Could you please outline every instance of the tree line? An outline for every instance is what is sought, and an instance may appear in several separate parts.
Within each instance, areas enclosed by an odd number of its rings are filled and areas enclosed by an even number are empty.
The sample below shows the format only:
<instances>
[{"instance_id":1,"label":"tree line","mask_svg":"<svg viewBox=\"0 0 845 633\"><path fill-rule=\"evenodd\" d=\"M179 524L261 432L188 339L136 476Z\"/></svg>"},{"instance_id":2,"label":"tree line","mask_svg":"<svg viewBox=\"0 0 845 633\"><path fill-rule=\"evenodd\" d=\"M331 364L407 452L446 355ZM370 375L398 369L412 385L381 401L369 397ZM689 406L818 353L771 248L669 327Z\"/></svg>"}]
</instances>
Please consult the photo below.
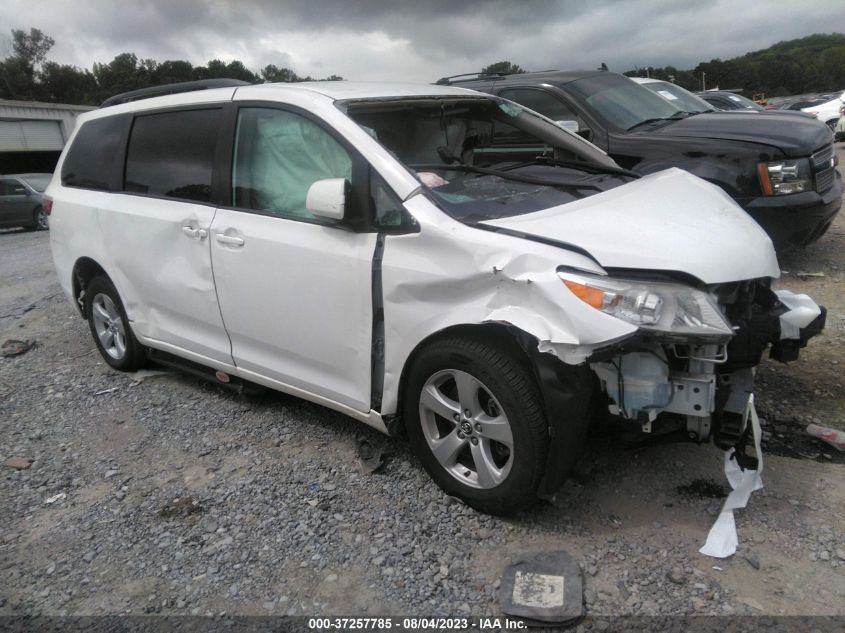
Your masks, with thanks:
<instances>
[{"instance_id":1,"label":"tree line","mask_svg":"<svg viewBox=\"0 0 845 633\"><path fill-rule=\"evenodd\" d=\"M0 98L88 105L97 105L112 95L150 86L201 79L224 78L240 79L252 83L309 81L313 78L299 76L291 69L269 64L256 73L237 60L229 62L214 59L198 67L185 60L165 60L141 59L132 53L121 53L108 63L94 63L90 70L48 60L48 54L55 41L37 28L27 31L12 29L12 54L0 62ZM670 65L658 68L635 68L624 73L629 76L647 76L672 81L690 90L697 91L705 88L739 89L749 96L763 92L767 97L845 89L845 34L820 34L778 43L768 48L725 60L719 58L699 63L694 69L682 70ZM523 68L509 61L501 61L485 67L481 72L508 74L526 72ZM332 75L322 80L343 80L340 76Z\"/></svg>"},{"instance_id":2,"label":"tree line","mask_svg":"<svg viewBox=\"0 0 845 633\"><path fill-rule=\"evenodd\" d=\"M682 70L670 65L663 67L634 68L623 73L628 76L647 76L674 82L691 91L699 91L703 88L741 89L747 96L762 93L768 97L845 90L845 34L834 33L830 34L817 34L793 40L780 42L768 48L726 60L716 59L699 63L694 69ZM508 61L501 61L482 68L482 74L510 74L526 72L523 68Z\"/></svg>"},{"instance_id":3,"label":"tree line","mask_svg":"<svg viewBox=\"0 0 845 633\"><path fill-rule=\"evenodd\" d=\"M692 70L680 70L672 66L657 68L637 68L624 73L629 76L645 76L672 81L692 91L701 91L703 84L706 88L741 89L747 96L762 93L769 97L818 92L845 91L845 35L838 33L828 34L815 34L807 37L781 42L764 49L726 60L716 59L700 63Z\"/></svg>"},{"instance_id":4,"label":"tree line","mask_svg":"<svg viewBox=\"0 0 845 633\"><path fill-rule=\"evenodd\" d=\"M215 59L200 67L183 60L168 60L161 62L151 59L139 59L134 53L121 53L108 63L94 63L91 70L47 60L48 53L55 43L54 39L38 29L32 28L29 32L12 29L12 54L0 62L0 99L26 100L85 105L98 105L107 98L120 93L151 86L187 81L218 78L234 78L252 83L273 82L296 82L314 80L309 76L301 77L291 69L270 64L255 73L238 60L227 62ZM343 80L337 74L320 80Z\"/></svg>"}]
</instances>

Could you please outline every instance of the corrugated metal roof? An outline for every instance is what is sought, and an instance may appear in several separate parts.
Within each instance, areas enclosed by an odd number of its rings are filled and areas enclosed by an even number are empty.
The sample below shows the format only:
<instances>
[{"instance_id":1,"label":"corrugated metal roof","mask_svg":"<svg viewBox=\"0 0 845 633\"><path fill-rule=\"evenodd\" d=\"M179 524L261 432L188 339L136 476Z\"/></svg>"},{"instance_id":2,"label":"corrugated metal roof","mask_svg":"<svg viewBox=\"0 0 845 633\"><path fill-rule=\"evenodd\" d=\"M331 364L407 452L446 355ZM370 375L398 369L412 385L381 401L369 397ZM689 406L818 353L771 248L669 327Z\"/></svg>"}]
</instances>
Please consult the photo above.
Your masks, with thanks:
<instances>
[{"instance_id":1,"label":"corrugated metal roof","mask_svg":"<svg viewBox=\"0 0 845 633\"><path fill-rule=\"evenodd\" d=\"M83 112L92 110L97 108L94 106L89 106L69 104L63 104L43 102L0 99L0 108L6 107L15 108L33 108L55 110L62 110Z\"/></svg>"}]
</instances>

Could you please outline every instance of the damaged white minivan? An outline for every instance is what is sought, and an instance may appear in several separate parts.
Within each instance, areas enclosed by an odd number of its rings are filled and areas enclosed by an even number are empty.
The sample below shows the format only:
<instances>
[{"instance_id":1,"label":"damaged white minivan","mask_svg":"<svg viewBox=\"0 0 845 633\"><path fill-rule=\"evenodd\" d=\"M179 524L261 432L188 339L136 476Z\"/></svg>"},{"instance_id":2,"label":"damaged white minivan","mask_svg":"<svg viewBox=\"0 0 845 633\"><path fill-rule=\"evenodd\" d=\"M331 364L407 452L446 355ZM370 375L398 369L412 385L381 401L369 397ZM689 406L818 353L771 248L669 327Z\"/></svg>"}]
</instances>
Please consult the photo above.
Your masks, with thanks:
<instances>
[{"instance_id":1,"label":"damaged white minivan","mask_svg":"<svg viewBox=\"0 0 845 633\"><path fill-rule=\"evenodd\" d=\"M405 432L426 469L441 488L486 513L512 513L555 491L578 459L595 410L609 411L645 433L660 421L681 426L691 438L728 447L744 442L743 414L763 352L787 362L824 326L825 312L806 296L769 289L780 270L765 232L719 188L676 168L645 177L623 170L596 147L541 116L500 98L448 86L336 82L248 85L232 82L222 88L196 84L149 89L111 99L101 109L82 115L47 192L53 257L62 287L88 323L104 360L118 370L134 370L148 359L184 368L226 385L262 385L333 408L386 433Z\"/></svg>"}]
</instances>

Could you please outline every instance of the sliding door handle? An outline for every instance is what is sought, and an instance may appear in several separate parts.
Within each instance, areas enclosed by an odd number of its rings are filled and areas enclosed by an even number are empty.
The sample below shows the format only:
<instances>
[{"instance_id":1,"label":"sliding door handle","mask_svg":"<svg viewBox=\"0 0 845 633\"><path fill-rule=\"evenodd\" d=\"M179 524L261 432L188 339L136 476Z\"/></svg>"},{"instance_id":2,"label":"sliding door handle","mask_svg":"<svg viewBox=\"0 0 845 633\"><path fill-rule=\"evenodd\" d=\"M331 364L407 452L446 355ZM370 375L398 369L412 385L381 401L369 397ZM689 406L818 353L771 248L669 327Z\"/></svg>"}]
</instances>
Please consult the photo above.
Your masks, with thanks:
<instances>
[{"instance_id":1,"label":"sliding door handle","mask_svg":"<svg viewBox=\"0 0 845 633\"><path fill-rule=\"evenodd\" d=\"M207 229L193 227L189 226L182 226L183 233L189 237L200 240L208 236Z\"/></svg>"},{"instance_id":2,"label":"sliding door handle","mask_svg":"<svg viewBox=\"0 0 845 633\"><path fill-rule=\"evenodd\" d=\"M244 240L239 237L227 235L224 233L216 233L215 236L216 240L220 243L232 246L241 246L244 244Z\"/></svg>"}]
</instances>

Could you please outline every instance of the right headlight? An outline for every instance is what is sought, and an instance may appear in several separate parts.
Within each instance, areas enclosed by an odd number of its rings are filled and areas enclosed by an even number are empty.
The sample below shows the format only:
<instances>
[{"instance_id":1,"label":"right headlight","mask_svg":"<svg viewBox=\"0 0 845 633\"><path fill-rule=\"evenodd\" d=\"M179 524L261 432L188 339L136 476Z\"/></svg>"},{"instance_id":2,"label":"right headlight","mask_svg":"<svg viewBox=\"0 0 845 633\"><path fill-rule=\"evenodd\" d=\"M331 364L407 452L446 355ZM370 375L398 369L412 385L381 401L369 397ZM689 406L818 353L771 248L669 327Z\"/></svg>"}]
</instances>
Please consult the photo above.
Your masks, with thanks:
<instances>
[{"instance_id":1,"label":"right headlight","mask_svg":"<svg viewBox=\"0 0 845 633\"><path fill-rule=\"evenodd\" d=\"M662 339L689 342L690 337L721 343L728 341L733 335L732 328L711 296L706 293L686 285L668 282L659 282L632 280L559 271L558 276L572 293L593 308L637 326L643 330L659 333Z\"/></svg>"},{"instance_id":2,"label":"right headlight","mask_svg":"<svg viewBox=\"0 0 845 633\"><path fill-rule=\"evenodd\" d=\"M758 164L758 175L763 193L768 196L792 194L812 190L812 176L809 159L805 158L763 162Z\"/></svg>"}]
</instances>

